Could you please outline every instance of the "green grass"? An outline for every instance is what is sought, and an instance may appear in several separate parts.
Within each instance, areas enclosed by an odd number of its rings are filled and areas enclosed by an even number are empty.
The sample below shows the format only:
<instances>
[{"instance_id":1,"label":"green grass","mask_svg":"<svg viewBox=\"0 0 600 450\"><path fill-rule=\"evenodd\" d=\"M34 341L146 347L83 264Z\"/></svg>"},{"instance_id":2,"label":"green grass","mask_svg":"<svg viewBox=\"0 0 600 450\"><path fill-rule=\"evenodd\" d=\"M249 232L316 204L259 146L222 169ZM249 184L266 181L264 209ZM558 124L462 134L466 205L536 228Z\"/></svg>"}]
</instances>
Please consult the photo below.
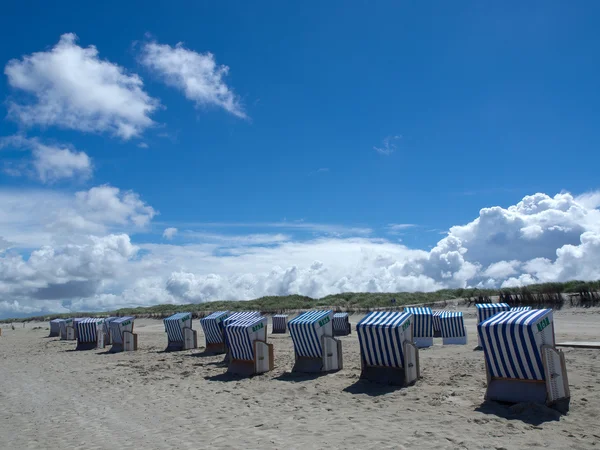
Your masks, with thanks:
<instances>
[{"instance_id":1,"label":"green grass","mask_svg":"<svg viewBox=\"0 0 600 450\"><path fill-rule=\"evenodd\" d=\"M299 295L279 296L268 296L248 301L219 301L195 304L174 305L166 304L147 307L125 308L109 312L81 312L65 314L56 314L18 319L5 319L0 322L46 321L54 318L77 317L96 317L132 315L138 317L166 317L176 312L191 312L197 317L201 317L213 311L222 310L257 310L267 314L278 313L286 311L325 308L352 311L363 311L376 308L393 306L390 302L392 298L396 299L396 307L415 304L430 304L437 302L462 298L476 301L480 296L484 298L509 293L520 296L525 301L538 304L547 303L543 299L557 294L580 293L588 295L600 291L600 281L587 282L579 281L570 281L563 283L550 283L530 285L525 287L498 290L482 289L445 289L434 292L368 293L346 293L331 295L317 299ZM563 306L556 304L556 300L551 300L552 306Z\"/></svg>"}]
</instances>

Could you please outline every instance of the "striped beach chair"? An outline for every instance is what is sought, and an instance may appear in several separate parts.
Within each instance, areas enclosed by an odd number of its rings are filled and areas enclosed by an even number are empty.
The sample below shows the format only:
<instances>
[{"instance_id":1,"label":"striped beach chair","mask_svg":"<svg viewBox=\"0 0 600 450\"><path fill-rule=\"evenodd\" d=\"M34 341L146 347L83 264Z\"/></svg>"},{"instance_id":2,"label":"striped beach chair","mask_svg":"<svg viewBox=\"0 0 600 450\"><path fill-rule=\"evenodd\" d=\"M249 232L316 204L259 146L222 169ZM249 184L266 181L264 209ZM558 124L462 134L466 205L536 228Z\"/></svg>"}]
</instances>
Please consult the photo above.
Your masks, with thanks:
<instances>
[{"instance_id":1,"label":"striped beach chair","mask_svg":"<svg viewBox=\"0 0 600 450\"><path fill-rule=\"evenodd\" d=\"M177 313L163 320L168 340L168 344L165 351L170 351L185 350L197 348L197 331L192 329L192 315L189 311L184 313Z\"/></svg>"},{"instance_id":2,"label":"striped beach chair","mask_svg":"<svg viewBox=\"0 0 600 450\"><path fill-rule=\"evenodd\" d=\"M137 334L133 333L134 325L134 317L130 316L126 316L124 317L120 317L110 322L110 329L112 344L110 352L133 351L137 350Z\"/></svg>"},{"instance_id":3,"label":"striped beach chair","mask_svg":"<svg viewBox=\"0 0 600 450\"><path fill-rule=\"evenodd\" d=\"M334 336L340 336L349 335L351 332L351 325L350 325L348 313L334 313L333 318L333 330Z\"/></svg>"},{"instance_id":4,"label":"striped beach chair","mask_svg":"<svg viewBox=\"0 0 600 450\"><path fill-rule=\"evenodd\" d=\"M292 372L325 372L339 370L343 368L342 347L341 341L333 337L333 311L307 311L292 319L288 324L295 351L295 362Z\"/></svg>"},{"instance_id":5,"label":"striped beach chair","mask_svg":"<svg viewBox=\"0 0 600 450\"><path fill-rule=\"evenodd\" d=\"M406 307L403 311L413 314L413 335L414 341L418 348L423 348L433 346L433 314L431 308L427 307Z\"/></svg>"},{"instance_id":6,"label":"striped beach chair","mask_svg":"<svg viewBox=\"0 0 600 450\"><path fill-rule=\"evenodd\" d=\"M510 310L510 306L506 303L484 303L482 304L476 304L477 314L477 322L478 324L483 322L491 317L496 314ZM481 342L478 335L478 347L481 347Z\"/></svg>"},{"instance_id":7,"label":"striped beach chair","mask_svg":"<svg viewBox=\"0 0 600 450\"><path fill-rule=\"evenodd\" d=\"M85 318L81 317L77 317L79 318L73 318L70 324L68 322L67 327L67 339L70 340L77 340L77 331L78 329L77 324Z\"/></svg>"},{"instance_id":8,"label":"striped beach chair","mask_svg":"<svg viewBox=\"0 0 600 450\"><path fill-rule=\"evenodd\" d=\"M104 346L108 345L112 345L112 340L110 330L110 323L115 320L119 318L111 316L104 319L103 328L103 332Z\"/></svg>"},{"instance_id":9,"label":"striped beach chair","mask_svg":"<svg viewBox=\"0 0 600 450\"><path fill-rule=\"evenodd\" d=\"M533 309L529 311L515 312L505 312L495 315L477 326L484 353L487 377L486 399L507 402L531 402L557 406L564 410L568 409L570 395L564 355L562 351L555 349L553 314L551 309Z\"/></svg>"},{"instance_id":10,"label":"striped beach chair","mask_svg":"<svg viewBox=\"0 0 600 450\"><path fill-rule=\"evenodd\" d=\"M205 338L205 352L219 354L227 353L224 339L223 322L229 315L229 311L216 311L205 317L200 320L200 323L204 332Z\"/></svg>"},{"instance_id":11,"label":"striped beach chair","mask_svg":"<svg viewBox=\"0 0 600 450\"><path fill-rule=\"evenodd\" d=\"M267 332L268 318L259 316L253 315L241 319L235 320L225 326L225 334L230 350L230 356L228 364L228 372L246 376L267 372L273 369L274 365L274 360L273 345L267 343Z\"/></svg>"},{"instance_id":12,"label":"striped beach chair","mask_svg":"<svg viewBox=\"0 0 600 450\"><path fill-rule=\"evenodd\" d=\"M103 335L99 346L99 331L102 332L103 328L104 319L100 318L84 318L76 322L77 332L77 343L76 350L90 350L99 347L104 348Z\"/></svg>"},{"instance_id":13,"label":"striped beach chair","mask_svg":"<svg viewBox=\"0 0 600 450\"><path fill-rule=\"evenodd\" d=\"M432 316L433 338L437 338L441 337L441 324L439 319L440 315L444 313L450 311L440 310L432 310Z\"/></svg>"},{"instance_id":14,"label":"striped beach chair","mask_svg":"<svg viewBox=\"0 0 600 450\"><path fill-rule=\"evenodd\" d=\"M529 306L518 306L514 307L511 307L510 310L512 312L517 312L530 311L532 308Z\"/></svg>"},{"instance_id":15,"label":"striped beach chair","mask_svg":"<svg viewBox=\"0 0 600 450\"><path fill-rule=\"evenodd\" d=\"M272 334L285 334L287 331L288 315L278 314L280 315L272 315Z\"/></svg>"},{"instance_id":16,"label":"striped beach chair","mask_svg":"<svg viewBox=\"0 0 600 450\"><path fill-rule=\"evenodd\" d=\"M443 340L443 345L467 345L467 335L462 312L454 312L448 311L439 316L441 328L441 336Z\"/></svg>"},{"instance_id":17,"label":"striped beach chair","mask_svg":"<svg viewBox=\"0 0 600 450\"><path fill-rule=\"evenodd\" d=\"M54 319L49 322L50 330L48 338L49 337L55 337L60 336L60 325L61 319Z\"/></svg>"},{"instance_id":18,"label":"striped beach chair","mask_svg":"<svg viewBox=\"0 0 600 450\"><path fill-rule=\"evenodd\" d=\"M408 312L394 312L376 311L368 314L358 323L356 329L359 340L361 357L361 378L376 382L394 385L403 386L414 383L420 377L419 358L419 351L413 340L413 315Z\"/></svg>"},{"instance_id":19,"label":"striped beach chair","mask_svg":"<svg viewBox=\"0 0 600 450\"><path fill-rule=\"evenodd\" d=\"M226 354L223 362L228 364L230 359L230 352L229 343L225 332L225 328L229 325L235 323L239 321L244 321L252 318L261 317L260 312L256 311L239 311L231 313L222 323L223 329L223 335L226 352Z\"/></svg>"}]
</instances>

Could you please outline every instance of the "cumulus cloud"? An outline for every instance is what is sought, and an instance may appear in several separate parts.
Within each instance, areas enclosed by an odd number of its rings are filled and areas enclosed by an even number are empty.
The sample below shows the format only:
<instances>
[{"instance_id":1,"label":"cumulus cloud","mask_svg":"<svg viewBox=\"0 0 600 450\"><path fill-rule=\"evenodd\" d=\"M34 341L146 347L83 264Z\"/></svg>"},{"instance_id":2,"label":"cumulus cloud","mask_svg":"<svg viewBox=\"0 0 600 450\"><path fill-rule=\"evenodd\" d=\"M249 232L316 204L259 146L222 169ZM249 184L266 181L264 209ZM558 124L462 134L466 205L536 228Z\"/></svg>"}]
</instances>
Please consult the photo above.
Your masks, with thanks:
<instances>
[{"instance_id":1,"label":"cumulus cloud","mask_svg":"<svg viewBox=\"0 0 600 450\"><path fill-rule=\"evenodd\" d=\"M229 67L217 64L214 55L210 53L199 53L185 48L181 42L174 47L154 42L147 42L143 47L140 58L141 63L157 74L165 83L182 91L187 99L192 101L198 106L217 106L240 118L246 118L246 114L243 109L239 99L227 85L224 79L229 71Z\"/></svg>"},{"instance_id":2,"label":"cumulus cloud","mask_svg":"<svg viewBox=\"0 0 600 450\"><path fill-rule=\"evenodd\" d=\"M178 229L173 227L168 227L170 228L166 228L163 233L163 238L167 239L171 239L178 233Z\"/></svg>"},{"instance_id":3,"label":"cumulus cloud","mask_svg":"<svg viewBox=\"0 0 600 450\"><path fill-rule=\"evenodd\" d=\"M178 234L185 243L178 245L167 243L132 243L128 235L115 233L101 235L103 230L124 221L132 227L136 226L132 217L141 214L146 218L138 222L144 224L152 218L151 210L135 196L127 202L125 194L111 189L98 193L89 192L70 198L66 205L88 221L98 225L98 230L83 226L86 234L98 234L75 242L54 242L33 250L28 258L16 253L12 243L0 255L0 316L39 311L93 310L164 303L201 302L215 300L251 299L265 295L301 294L316 297L348 291L388 292L405 291L429 291L443 288L480 287L498 288L540 282L600 278L600 214L591 194L580 198L564 192L552 197L544 194L529 195L513 206L484 208L474 220L467 224L453 227L430 251L414 249L376 237L343 237L326 234L303 241L294 236L264 233L240 235L185 231ZM15 236L4 234L1 221L0 217L0 233L7 241L16 242ZM118 207L111 206L104 196L118 200ZM110 215L94 215L105 208L112 210ZM7 205L0 194L0 211Z\"/></svg>"},{"instance_id":4,"label":"cumulus cloud","mask_svg":"<svg viewBox=\"0 0 600 450\"><path fill-rule=\"evenodd\" d=\"M31 164L35 177L45 183L50 183L66 179L77 179L84 180L90 177L92 173L92 162L90 157L84 152L75 150L70 146L58 144L51 145L45 144L35 138L26 138L22 136L11 136L0 138L0 148L11 147L31 150L33 158ZM14 171L8 174L15 176L21 176L28 172L26 168L26 164L22 164L22 170Z\"/></svg>"},{"instance_id":5,"label":"cumulus cloud","mask_svg":"<svg viewBox=\"0 0 600 450\"><path fill-rule=\"evenodd\" d=\"M95 46L81 47L77 44L77 36L72 33L62 34L58 43L48 51L38 52L8 61L4 71L12 88L26 95L19 101L12 100L8 102L9 116L26 126L54 126L88 132L107 132L125 139L140 135L144 130L154 124L150 117L160 103L144 91L142 79L138 75L129 73L122 67L109 61L100 59L98 51Z\"/></svg>"}]
</instances>

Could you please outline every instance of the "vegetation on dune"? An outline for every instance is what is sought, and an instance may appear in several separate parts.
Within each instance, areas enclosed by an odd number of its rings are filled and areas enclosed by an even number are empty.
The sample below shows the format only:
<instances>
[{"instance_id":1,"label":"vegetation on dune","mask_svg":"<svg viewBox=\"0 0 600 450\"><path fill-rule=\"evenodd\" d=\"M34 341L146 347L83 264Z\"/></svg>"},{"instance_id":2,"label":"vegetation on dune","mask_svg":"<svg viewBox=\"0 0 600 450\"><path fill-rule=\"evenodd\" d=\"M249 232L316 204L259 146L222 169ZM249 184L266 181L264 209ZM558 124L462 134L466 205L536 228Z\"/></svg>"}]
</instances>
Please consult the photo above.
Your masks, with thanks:
<instances>
[{"instance_id":1,"label":"vegetation on dune","mask_svg":"<svg viewBox=\"0 0 600 450\"><path fill-rule=\"evenodd\" d=\"M369 293L346 293L331 295L317 299L300 295L278 296L269 296L247 301L220 301L181 305L165 304L148 307L125 308L114 311L98 313L81 312L66 314L56 314L16 319L5 319L0 322L42 321L60 318L81 316L92 317L121 316L151 317L162 318L178 312L192 312L195 317L202 317L213 311L224 310L234 311L245 310L257 310L267 314L318 308L327 308L346 311L362 311L379 308L391 308L409 305L429 305L450 300L463 299L469 304L489 301L493 296L512 305L527 305L537 307L548 307L561 308L566 300L573 306L588 306L600 304L600 298L597 293L600 289L600 281L587 282L581 281L568 281L570 282L536 284L518 288L508 288L499 290L489 289L445 289L433 292Z\"/></svg>"}]
</instances>

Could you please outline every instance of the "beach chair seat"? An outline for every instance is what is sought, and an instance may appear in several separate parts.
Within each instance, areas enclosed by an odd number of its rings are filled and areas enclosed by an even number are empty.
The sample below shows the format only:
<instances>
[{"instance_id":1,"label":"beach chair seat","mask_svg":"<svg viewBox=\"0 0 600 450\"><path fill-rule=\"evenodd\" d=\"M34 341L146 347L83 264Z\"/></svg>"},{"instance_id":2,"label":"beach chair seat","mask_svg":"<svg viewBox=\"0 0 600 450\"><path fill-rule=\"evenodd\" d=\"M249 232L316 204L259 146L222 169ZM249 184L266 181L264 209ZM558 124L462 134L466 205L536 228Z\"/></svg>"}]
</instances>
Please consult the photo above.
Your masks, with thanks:
<instances>
[{"instance_id":1,"label":"beach chair seat","mask_svg":"<svg viewBox=\"0 0 600 450\"><path fill-rule=\"evenodd\" d=\"M184 313L177 313L163 320L168 341L167 347L165 351L172 351L187 350L197 348L197 331L192 329L192 314L188 312Z\"/></svg>"},{"instance_id":2,"label":"beach chair seat","mask_svg":"<svg viewBox=\"0 0 600 450\"><path fill-rule=\"evenodd\" d=\"M274 358L273 345L267 342L267 332L268 318L259 316L246 316L246 318L236 320L228 324L225 328L225 334L230 349L228 365L228 373L236 374L246 376L263 373L273 370L274 366Z\"/></svg>"},{"instance_id":3,"label":"beach chair seat","mask_svg":"<svg viewBox=\"0 0 600 450\"><path fill-rule=\"evenodd\" d=\"M287 331L288 315L279 314L272 316L272 334L285 334Z\"/></svg>"},{"instance_id":4,"label":"beach chair seat","mask_svg":"<svg viewBox=\"0 0 600 450\"><path fill-rule=\"evenodd\" d=\"M514 403L531 402L554 406L563 411L568 410L570 394L564 354L555 348L553 314L551 309L533 309L529 311L515 312L508 311L498 314L479 324L478 331L484 352L487 378L486 400L490 400Z\"/></svg>"},{"instance_id":5,"label":"beach chair seat","mask_svg":"<svg viewBox=\"0 0 600 450\"><path fill-rule=\"evenodd\" d=\"M334 313L333 318L333 330L334 336L342 336L351 334L351 326L349 321L349 317L348 313Z\"/></svg>"},{"instance_id":6,"label":"beach chair seat","mask_svg":"<svg viewBox=\"0 0 600 450\"><path fill-rule=\"evenodd\" d=\"M443 345L467 345L467 335L462 312L455 312L447 311L439 316L441 331L441 336L443 340Z\"/></svg>"},{"instance_id":7,"label":"beach chair seat","mask_svg":"<svg viewBox=\"0 0 600 450\"><path fill-rule=\"evenodd\" d=\"M295 361L292 371L309 373L334 371L343 369L342 342L333 337L333 311L308 311L301 314L290 321L288 325L294 346L295 356Z\"/></svg>"},{"instance_id":8,"label":"beach chair seat","mask_svg":"<svg viewBox=\"0 0 600 450\"><path fill-rule=\"evenodd\" d=\"M361 373L360 378L379 383L400 386L405 386L415 383L420 376L419 355L419 349L413 341L413 314L408 312L375 312L368 313L358 324L356 329L359 340L361 357Z\"/></svg>"},{"instance_id":9,"label":"beach chair seat","mask_svg":"<svg viewBox=\"0 0 600 450\"><path fill-rule=\"evenodd\" d=\"M431 308L427 307L406 307L403 311L413 314L413 337L415 345L419 348L425 348L433 345L433 314Z\"/></svg>"},{"instance_id":10,"label":"beach chair seat","mask_svg":"<svg viewBox=\"0 0 600 450\"><path fill-rule=\"evenodd\" d=\"M477 312L477 325L485 321L491 317L501 312L510 311L510 306L506 303L480 303L475 305ZM478 334L478 348L482 347L481 346L481 341Z\"/></svg>"},{"instance_id":11,"label":"beach chair seat","mask_svg":"<svg viewBox=\"0 0 600 450\"><path fill-rule=\"evenodd\" d=\"M134 322L135 318L131 316L127 316L123 317L120 317L110 322L110 329L112 345L110 352L112 353L126 351L133 351L137 350L138 343L137 338L137 334L133 333L134 327Z\"/></svg>"}]
</instances>

